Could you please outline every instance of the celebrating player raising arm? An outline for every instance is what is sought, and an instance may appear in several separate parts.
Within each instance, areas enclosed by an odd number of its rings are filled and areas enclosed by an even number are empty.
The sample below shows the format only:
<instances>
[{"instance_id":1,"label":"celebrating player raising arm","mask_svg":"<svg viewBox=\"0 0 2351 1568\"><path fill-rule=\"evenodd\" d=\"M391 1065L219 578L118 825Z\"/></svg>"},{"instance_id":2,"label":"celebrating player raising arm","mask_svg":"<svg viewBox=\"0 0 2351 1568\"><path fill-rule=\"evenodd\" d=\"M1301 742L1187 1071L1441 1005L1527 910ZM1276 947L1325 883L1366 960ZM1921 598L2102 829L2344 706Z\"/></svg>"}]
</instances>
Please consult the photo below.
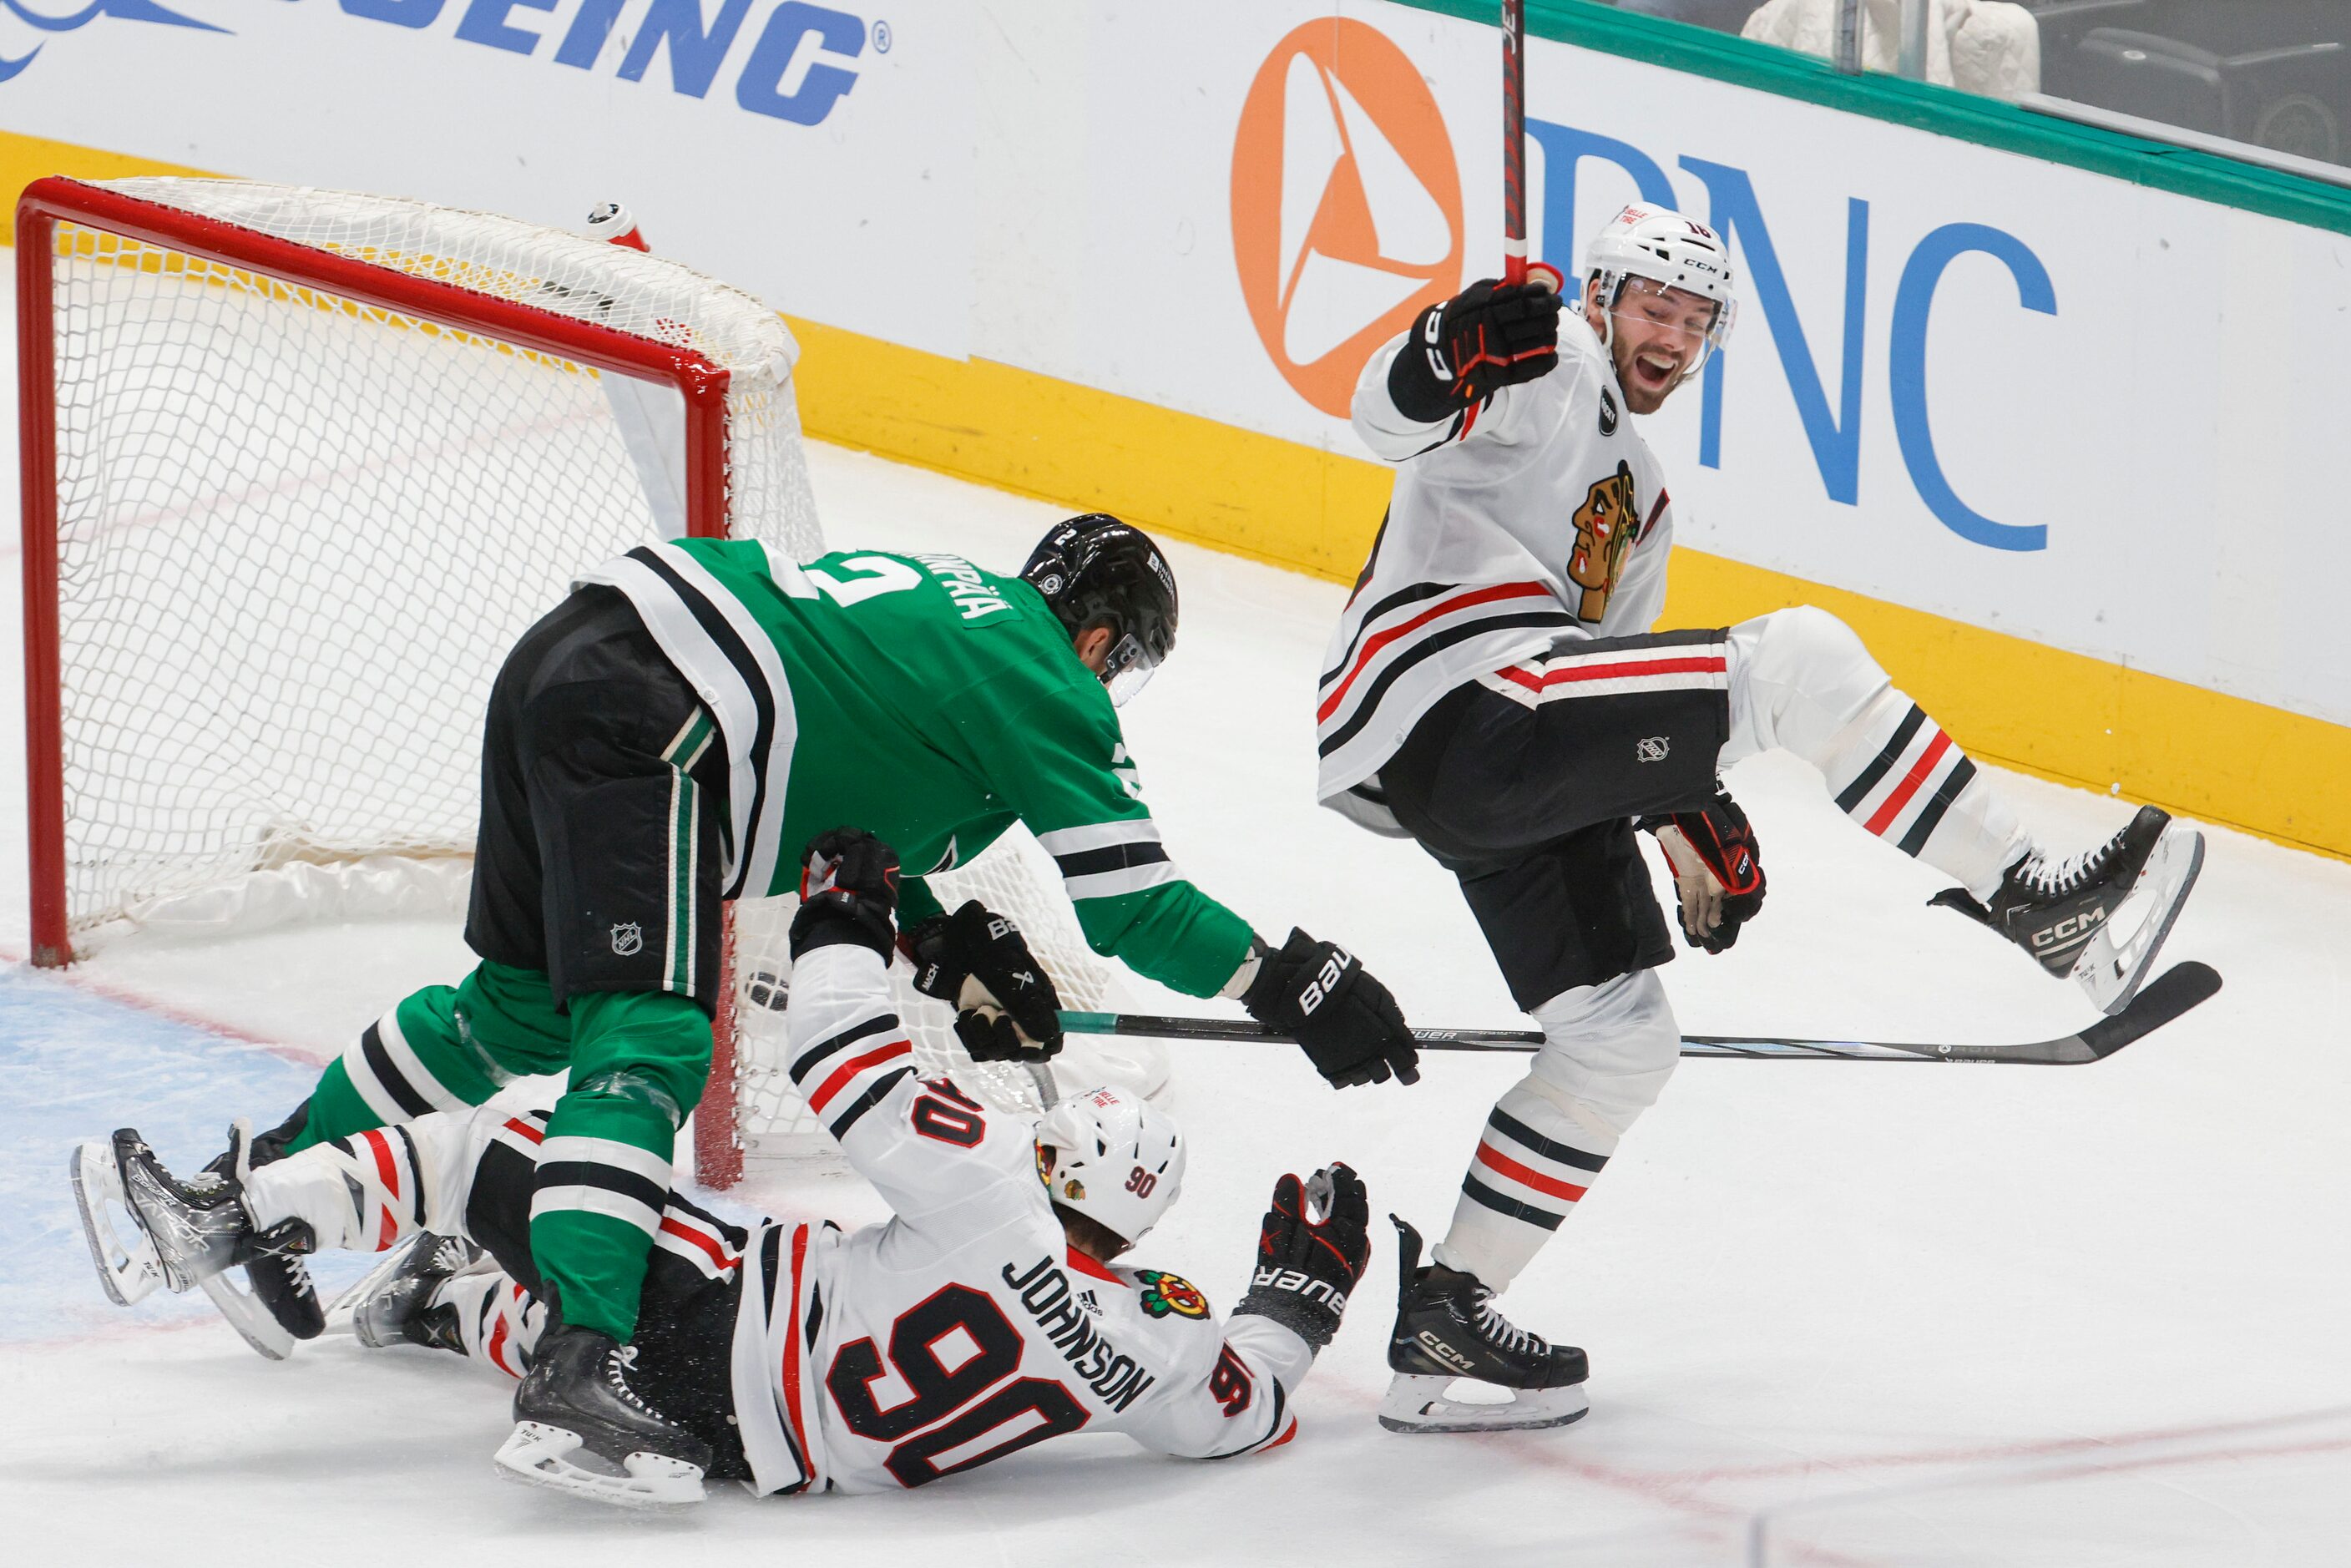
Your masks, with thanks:
<instances>
[{"instance_id":1,"label":"celebrating player raising arm","mask_svg":"<svg viewBox=\"0 0 2351 1568\"><path fill-rule=\"evenodd\" d=\"M988 1112L943 1079L919 1080L886 983L897 866L888 849L864 834L827 834L813 859L810 894L795 921L790 1071L851 1162L890 1203L893 1219L854 1231L768 1219L738 1228L653 1185L629 1196L657 1238L643 1283L634 1354L601 1356L590 1333L549 1325L530 1228L538 1194L565 1160L548 1110L486 1107L317 1145L261 1169L192 1187L172 1178L132 1131L115 1135L124 1187L179 1290L249 1255L261 1235L385 1251L419 1241L359 1288L354 1326L366 1343L437 1344L520 1375L517 1428L497 1460L523 1478L622 1504L695 1501L705 1475L748 1480L757 1492L910 1489L1075 1430L1123 1432L1158 1453L1216 1458L1277 1446L1296 1434L1290 1406L1320 1348L1329 1343L1369 1255L1365 1191L1345 1166L1280 1180L1259 1239L1254 1287L1222 1324L1199 1292L1175 1273L1113 1265L1176 1202L1185 1173L1185 1141L1166 1114L1118 1089L1067 1097L1034 1130ZM486 1247L491 1261L475 1267L433 1232ZM581 1396L557 1386L583 1358L597 1371Z\"/></svg>"},{"instance_id":2,"label":"celebrating player raising arm","mask_svg":"<svg viewBox=\"0 0 2351 1568\"><path fill-rule=\"evenodd\" d=\"M1374 831L1412 836L1456 875L1517 1002L1542 1025L1544 1048L1489 1115L1448 1231L1404 1289L1390 1361L1397 1375L1383 1420L1404 1430L1558 1423L1583 1413L1583 1354L1515 1329L1491 1305L1571 1210L1674 1070L1681 1036L1654 971L1672 948L1633 836L1636 825L1655 833L1675 875L1686 940L1719 953L1760 908L1766 886L1753 831L1718 778L1720 768L1767 748L1788 749L1818 768L1838 806L1864 829L1961 884L1938 899L1987 924L2113 1011L2136 991L2196 873L2201 838L2149 807L2103 847L2063 861L2043 852L1988 779L1887 676L1848 627L1819 609L1794 608L1726 629L1650 632L1661 610L1673 519L1663 473L1629 417L1656 412L1727 337L1735 313L1731 265L1718 235L1683 214L1636 204L1609 221L1588 249L1582 313L1562 317L1557 273L1539 267L1522 287L1481 283L1427 312L1367 365L1354 395L1354 427L1376 453L1400 464L1391 510L1331 643L1318 711L1322 800ZM1522 1391L1516 1406L1456 1406L1440 1396L1457 1373ZM2147 911L2126 943L2107 938L2112 917L2130 899Z\"/></svg>"},{"instance_id":3,"label":"celebrating player raising arm","mask_svg":"<svg viewBox=\"0 0 2351 1568\"><path fill-rule=\"evenodd\" d=\"M1411 1039L1388 992L1345 952L1295 929L1278 949L1182 876L1161 842L1114 711L1173 648L1178 611L1173 572L1147 537L1099 514L1055 528L1015 578L948 556L843 551L801 565L771 557L759 542L693 539L641 548L583 574L576 591L521 638L493 687L485 737L483 811L465 936L482 963L460 983L417 991L366 1029L284 1126L216 1160L217 1171L483 1102L514 1077L569 1070L570 1089L554 1107L528 1236L544 1298L560 1322L628 1343L659 1207L627 1197L665 1189L675 1132L705 1087L721 967L722 901L793 891L798 846L844 821L881 832L925 872L976 856L1018 819L1056 859L1090 945L1179 991L1228 996L1299 1037L1318 1070L1336 1085L1415 1078ZM951 915L910 880L907 937L919 985L966 1010L957 1032L982 1057L1059 1048L1056 991L1010 923L974 903ZM250 1339L277 1354L320 1327L320 1311L296 1254L264 1249L246 1268L260 1306L215 1281L214 1294ZM600 1372L581 1361L573 1394L590 1398ZM1013 1027L971 1008L991 1000Z\"/></svg>"}]
</instances>

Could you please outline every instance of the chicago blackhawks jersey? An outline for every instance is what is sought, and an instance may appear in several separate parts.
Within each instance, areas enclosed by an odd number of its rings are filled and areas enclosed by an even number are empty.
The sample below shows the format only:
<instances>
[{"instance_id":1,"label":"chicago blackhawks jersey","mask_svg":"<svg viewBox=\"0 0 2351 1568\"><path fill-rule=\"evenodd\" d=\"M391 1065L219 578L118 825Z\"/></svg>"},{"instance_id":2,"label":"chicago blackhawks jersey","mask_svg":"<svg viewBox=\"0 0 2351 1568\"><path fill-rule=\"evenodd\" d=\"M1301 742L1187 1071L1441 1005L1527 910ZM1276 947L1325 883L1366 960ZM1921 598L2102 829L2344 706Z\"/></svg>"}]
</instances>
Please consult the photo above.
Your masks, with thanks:
<instances>
[{"instance_id":1,"label":"chicago blackhawks jersey","mask_svg":"<svg viewBox=\"0 0 2351 1568\"><path fill-rule=\"evenodd\" d=\"M1421 424L1400 413L1388 394L1389 366L1407 340L1402 335L1365 365L1353 400L1353 428L1376 455L1400 465L1388 513L1329 646L1318 694L1319 799L1366 825L1393 829L1366 785L1435 702L1465 681L1480 679L1510 695L1510 668L1558 641L1646 632L1661 612L1673 520L1660 467L1627 416L1608 351L1581 316L1568 310L1561 318L1558 367L1538 380L1508 387L1446 421Z\"/></svg>"},{"instance_id":2,"label":"chicago blackhawks jersey","mask_svg":"<svg viewBox=\"0 0 2351 1568\"><path fill-rule=\"evenodd\" d=\"M860 946L829 946L799 957L790 1018L792 1075L853 1165L891 1205L893 1219L852 1232L790 1227L772 1247L756 1234L743 1254L768 1277L746 1281L734 1352L736 1409L759 1491L806 1484L854 1492L914 1487L1068 1432L1122 1432L1153 1451L1192 1458L1226 1457L1279 1445L1296 1432L1290 1404L1315 1353L1291 1330L1250 1313L1218 1322L1202 1294L1177 1275L1148 1268L1107 1267L1070 1248L1040 1179L1029 1127L987 1111L945 1080L916 1077L879 956Z\"/></svg>"},{"instance_id":3,"label":"chicago blackhawks jersey","mask_svg":"<svg viewBox=\"0 0 2351 1568\"><path fill-rule=\"evenodd\" d=\"M894 847L907 875L901 913L910 925L939 908L918 879L975 857L1018 819L1056 860L1089 945L1188 995L1212 996L1230 981L1249 954L1249 926L1183 878L1163 847L1109 697L1041 597L1027 582L985 571L955 556L841 551L801 565L771 557L761 542L689 539L639 548L580 578L623 592L671 662L693 685L719 727L729 758L727 897L793 892L802 847L819 831L843 825L863 828Z\"/></svg>"}]
</instances>

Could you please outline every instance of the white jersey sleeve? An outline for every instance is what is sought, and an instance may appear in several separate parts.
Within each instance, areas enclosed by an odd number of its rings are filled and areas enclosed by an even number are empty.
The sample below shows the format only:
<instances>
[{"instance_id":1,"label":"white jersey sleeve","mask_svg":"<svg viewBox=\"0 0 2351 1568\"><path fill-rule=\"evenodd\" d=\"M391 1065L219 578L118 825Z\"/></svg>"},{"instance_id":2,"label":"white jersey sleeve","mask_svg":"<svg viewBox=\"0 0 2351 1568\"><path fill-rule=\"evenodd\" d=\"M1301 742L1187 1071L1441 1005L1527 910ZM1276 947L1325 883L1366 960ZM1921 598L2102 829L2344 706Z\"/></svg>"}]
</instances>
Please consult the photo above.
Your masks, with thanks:
<instances>
[{"instance_id":1,"label":"white jersey sleeve","mask_svg":"<svg viewBox=\"0 0 2351 1568\"><path fill-rule=\"evenodd\" d=\"M1226 1320L1222 1333L1195 1333L1165 1379L1118 1427L1145 1448L1176 1457L1201 1458L1229 1458L1279 1446L1295 1437L1298 1424L1290 1401L1312 1365L1314 1351L1292 1331L1256 1314L1241 1313Z\"/></svg>"},{"instance_id":2,"label":"white jersey sleeve","mask_svg":"<svg viewBox=\"0 0 2351 1568\"><path fill-rule=\"evenodd\" d=\"M1388 394L1386 371L1403 340L1374 356L1355 389L1353 426L1371 449L1400 464L1388 514L1331 642L1318 691L1318 798L1354 817L1344 797L1374 778L1421 716L1450 690L1534 655L1562 639L1614 637L1649 631L1662 609L1671 518L1661 470L1626 413L1608 352L1581 316L1561 319L1559 365L1543 377L1508 387L1446 421L1424 425L1402 415Z\"/></svg>"},{"instance_id":3,"label":"white jersey sleeve","mask_svg":"<svg viewBox=\"0 0 2351 1568\"><path fill-rule=\"evenodd\" d=\"M944 1079L921 1080L915 1071L910 1037L895 1011L883 958L861 945L839 944L813 949L795 961L788 1020L790 1076L858 1173L871 1182L899 1218L916 1229L945 1221L957 1227L992 1223L983 1212L1006 1207L1002 1183L974 1177L973 1151L984 1140L988 1122L981 1107ZM989 1145L987 1157L992 1165L1000 1136Z\"/></svg>"},{"instance_id":4,"label":"white jersey sleeve","mask_svg":"<svg viewBox=\"0 0 2351 1568\"><path fill-rule=\"evenodd\" d=\"M1572 383L1587 376L1592 365L1583 357L1562 354L1559 367L1537 382L1505 386L1468 408L1430 423L1415 421L1396 407L1389 392L1390 371L1396 355L1414 350L1409 330L1375 353L1360 374L1350 411L1357 436L1380 458L1397 465L1453 444L1476 443L1486 448L1524 447L1547 429L1539 406L1548 399L1530 389L1541 385L1546 393L1559 392L1561 377Z\"/></svg>"}]
</instances>

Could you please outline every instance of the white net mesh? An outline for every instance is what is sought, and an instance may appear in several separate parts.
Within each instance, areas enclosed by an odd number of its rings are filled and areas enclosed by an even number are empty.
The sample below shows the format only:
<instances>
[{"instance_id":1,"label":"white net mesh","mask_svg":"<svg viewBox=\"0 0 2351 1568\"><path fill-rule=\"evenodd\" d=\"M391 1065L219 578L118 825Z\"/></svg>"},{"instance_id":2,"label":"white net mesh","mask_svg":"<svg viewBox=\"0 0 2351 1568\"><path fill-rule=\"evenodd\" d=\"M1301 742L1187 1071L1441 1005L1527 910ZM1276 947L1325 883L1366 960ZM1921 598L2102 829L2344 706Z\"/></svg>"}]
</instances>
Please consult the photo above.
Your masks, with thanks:
<instances>
[{"instance_id":1,"label":"white net mesh","mask_svg":"<svg viewBox=\"0 0 2351 1568\"><path fill-rule=\"evenodd\" d=\"M268 277L86 223L59 223L54 235L58 593L68 928L84 936L124 918L166 932L218 931L293 919L461 910L477 814L482 713L499 660L581 568L684 528L684 401L674 390L504 342L470 305L473 296L509 301L695 353L728 373L725 513L730 536L764 538L800 560L822 552L789 374L798 350L780 318L752 296L661 258L549 228L396 199L233 182L132 178L106 187L154 205L142 226L171 226L170 213L216 220L397 275L453 285L467 296L393 310L336 293L298 264ZM737 1136L756 1155L796 1157L823 1145L781 1069L782 1026L763 976L788 974L789 899L737 906L734 1065ZM1020 920L1073 1008L1107 1003L1111 971L1083 946L1066 908L1010 843L938 884L950 902L973 895ZM956 1045L946 1009L907 992L903 1006L925 1071L947 1071L1000 1108L1034 1113L1046 1092L1022 1069L974 1066ZM1083 1058L1083 1075L1156 1089L1165 1058L1125 1051Z\"/></svg>"},{"instance_id":2,"label":"white net mesh","mask_svg":"<svg viewBox=\"0 0 2351 1568\"><path fill-rule=\"evenodd\" d=\"M501 342L455 309L417 313L364 306L302 280L265 277L84 225L59 224L54 239L59 605L69 924L78 932L243 873L291 862L469 852L475 828L482 705L500 657L526 627L563 596L572 571L676 528L670 474L643 471L618 402L677 395ZM660 258L508 219L383 198L223 182L134 179L110 188L151 203L697 352L732 373L727 454L729 528L809 557L821 548L789 380L796 348L781 319L750 296Z\"/></svg>"}]
</instances>

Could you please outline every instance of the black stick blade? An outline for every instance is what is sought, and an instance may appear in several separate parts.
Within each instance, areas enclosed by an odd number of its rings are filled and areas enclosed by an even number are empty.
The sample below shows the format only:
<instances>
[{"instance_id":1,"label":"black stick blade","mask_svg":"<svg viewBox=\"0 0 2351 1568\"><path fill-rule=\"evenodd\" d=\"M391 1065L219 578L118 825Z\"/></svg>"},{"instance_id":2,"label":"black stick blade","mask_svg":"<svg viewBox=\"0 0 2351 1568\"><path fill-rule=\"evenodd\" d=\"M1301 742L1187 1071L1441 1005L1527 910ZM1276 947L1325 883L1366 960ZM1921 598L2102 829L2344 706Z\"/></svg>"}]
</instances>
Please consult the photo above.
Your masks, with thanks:
<instances>
[{"instance_id":1,"label":"black stick blade","mask_svg":"<svg viewBox=\"0 0 2351 1568\"><path fill-rule=\"evenodd\" d=\"M2196 960L2177 965L2143 988L2120 1014L2102 1019L2082 1031L2078 1038L2094 1060L2103 1060L2157 1029L2174 1020L2220 992L2223 979L2215 968Z\"/></svg>"}]
</instances>

